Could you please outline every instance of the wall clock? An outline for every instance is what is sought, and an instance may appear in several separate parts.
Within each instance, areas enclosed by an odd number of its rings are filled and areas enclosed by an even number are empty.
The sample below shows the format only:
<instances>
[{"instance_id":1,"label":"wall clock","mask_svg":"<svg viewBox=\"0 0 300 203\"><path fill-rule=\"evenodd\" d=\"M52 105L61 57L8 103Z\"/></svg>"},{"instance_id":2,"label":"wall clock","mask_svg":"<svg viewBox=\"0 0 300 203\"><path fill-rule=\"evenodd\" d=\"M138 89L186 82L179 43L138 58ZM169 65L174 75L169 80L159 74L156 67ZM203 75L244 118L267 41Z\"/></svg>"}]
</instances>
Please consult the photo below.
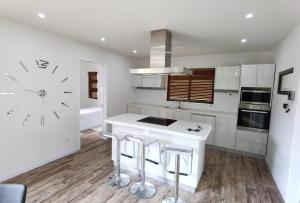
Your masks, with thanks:
<instances>
[{"instance_id":1,"label":"wall clock","mask_svg":"<svg viewBox=\"0 0 300 203\"><path fill-rule=\"evenodd\" d=\"M13 114L17 113L20 108L27 108L21 105L25 103L25 98L30 98L31 96L33 101L32 105L37 109L33 112L26 112L22 120L22 125L26 125L26 123L30 121L32 117L39 117L38 119L41 126L45 126L47 119L52 119L45 116L50 116L54 119L60 119L61 115L59 114L59 110L55 108L59 105L64 108L70 108L70 105L64 101L64 98L58 97L59 93L66 95L73 92L69 90L63 85L69 81L69 77L65 76L55 76L60 68L57 64L53 65L48 61L40 59L34 59L34 65L30 67L25 65L22 61L18 61L18 65L22 72L18 77L17 76L7 72L3 73L7 79L12 83L18 84L14 91L0 92L0 95L9 95L20 94L21 96L25 94L24 100L19 100L20 104L17 104L7 110L6 115L9 116ZM28 82L20 82L27 76Z\"/></svg>"}]
</instances>

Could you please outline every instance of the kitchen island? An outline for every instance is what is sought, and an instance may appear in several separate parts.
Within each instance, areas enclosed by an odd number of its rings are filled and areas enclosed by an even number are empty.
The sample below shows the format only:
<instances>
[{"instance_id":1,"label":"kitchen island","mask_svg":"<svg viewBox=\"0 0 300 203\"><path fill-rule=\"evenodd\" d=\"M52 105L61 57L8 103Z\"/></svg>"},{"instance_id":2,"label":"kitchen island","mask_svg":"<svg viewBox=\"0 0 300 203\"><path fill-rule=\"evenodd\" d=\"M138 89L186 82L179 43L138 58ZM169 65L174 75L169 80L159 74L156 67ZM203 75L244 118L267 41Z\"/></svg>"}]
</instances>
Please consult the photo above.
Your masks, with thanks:
<instances>
[{"instance_id":1,"label":"kitchen island","mask_svg":"<svg viewBox=\"0 0 300 203\"><path fill-rule=\"evenodd\" d=\"M208 124L181 120L174 121L169 125L149 123L138 121L149 116L128 113L108 118L105 121L106 124L112 124L112 133L119 135L129 135L142 138L153 138L158 141L146 149L146 177L149 177L172 184L174 179L173 170L174 172L174 165L172 157L160 153L160 149L167 144L176 145L193 149L193 154L191 158L186 157L182 157L180 171L182 174L180 178L180 188L193 192L195 192L203 171L204 166L205 142L212 131L212 127ZM125 141L121 143L121 168L134 172L139 172L140 156L140 146L136 143ZM115 148L116 146L116 140L113 139L112 146L112 160L116 160Z\"/></svg>"}]
</instances>

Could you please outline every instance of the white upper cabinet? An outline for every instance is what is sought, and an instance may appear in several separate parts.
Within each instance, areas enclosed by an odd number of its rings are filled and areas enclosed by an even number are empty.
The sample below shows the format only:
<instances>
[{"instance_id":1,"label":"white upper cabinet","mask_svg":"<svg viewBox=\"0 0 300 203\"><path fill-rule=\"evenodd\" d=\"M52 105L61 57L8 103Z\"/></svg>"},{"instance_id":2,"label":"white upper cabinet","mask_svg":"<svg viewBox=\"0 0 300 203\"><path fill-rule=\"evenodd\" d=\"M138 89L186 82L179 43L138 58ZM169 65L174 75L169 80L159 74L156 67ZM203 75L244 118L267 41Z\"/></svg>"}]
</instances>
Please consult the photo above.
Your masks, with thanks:
<instances>
[{"instance_id":1,"label":"white upper cabinet","mask_svg":"<svg viewBox=\"0 0 300 203\"><path fill-rule=\"evenodd\" d=\"M240 66L226 66L222 67L218 67L216 68L215 79L215 90L239 90L240 84Z\"/></svg>"},{"instance_id":2,"label":"white upper cabinet","mask_svg":"<svg viewBox=\"0 0 300 203\"><path fill-rule=\"evenodd\" d=\"M241 86L244 87L256 87L257 81L257 70L258 66L256 65L243 65L241 69L242 69L241 74Z\"/></svg>"},{"instance_id":3,"label":"white upper cabinet","mask_svg":"<svg viewBox=\"0 0 300 203\"><path fill-rule=\"evenodd\" d=\"M241 82L241 86L244 87L265 87L272 88L273 86L275 70L275 65L273 64L258 64L254 65L243 65L242 67Z\"/></svg>"},{"instance_id":4,"label":"white upper cabinet","mask_svg":"<svg viewBox=\"0 0 300 203\"><path fill-rule=\"evenodd\" d=\"M262 65L258 65L257 83L257 86L260 87L273 87L274 78L275 70L275 65L273 64L260 64Z\"/></svg>"},{"instance_id":5,"label":"white upper cabinet","mask_svg":"<svg viewBox=\"0 0 300 203\"><path fill-rule=\"evenodd\" d=\"M153 75L133 75L135 74L131 75L132 82L132 86L138 88L146 88L161 89L165 89L166 87L166 81L167 79L165 75L157 75L159 74Z\"/></svg>"}]
</instances>

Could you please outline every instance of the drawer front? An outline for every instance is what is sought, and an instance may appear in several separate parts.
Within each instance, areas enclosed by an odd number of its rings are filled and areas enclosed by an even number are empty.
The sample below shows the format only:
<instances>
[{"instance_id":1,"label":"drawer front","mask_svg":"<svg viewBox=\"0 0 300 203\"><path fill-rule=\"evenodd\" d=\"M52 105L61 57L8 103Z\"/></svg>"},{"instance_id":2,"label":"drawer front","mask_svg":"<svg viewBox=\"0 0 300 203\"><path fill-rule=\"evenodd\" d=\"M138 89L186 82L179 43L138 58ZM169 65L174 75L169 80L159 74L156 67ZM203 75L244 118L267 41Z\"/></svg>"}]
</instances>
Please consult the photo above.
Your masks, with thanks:
<instances>
[{"instance_id":1,"label":"drawer front","mask_svg":"<svg viewBox=\"0 0 300 203\"><path fill-rule=\"evenodd\" d=\"M254 143L245 141L237 140L235 149L241 151L247 152L264 156L266 155L266 145L264 144Z\"/></svg>"},{"instance_id":2,"label":"drawer front","mask_svg":"<svg viewBox=\"0 0 300 203\"><path fill-rule=\"evenodd\" d=\"M236 139L238 140L250 142L262 144L267 144L268 139L268 135L267 133L263 133L250 131L241 130L237 130Z\"/></svg>"}]
</instances>

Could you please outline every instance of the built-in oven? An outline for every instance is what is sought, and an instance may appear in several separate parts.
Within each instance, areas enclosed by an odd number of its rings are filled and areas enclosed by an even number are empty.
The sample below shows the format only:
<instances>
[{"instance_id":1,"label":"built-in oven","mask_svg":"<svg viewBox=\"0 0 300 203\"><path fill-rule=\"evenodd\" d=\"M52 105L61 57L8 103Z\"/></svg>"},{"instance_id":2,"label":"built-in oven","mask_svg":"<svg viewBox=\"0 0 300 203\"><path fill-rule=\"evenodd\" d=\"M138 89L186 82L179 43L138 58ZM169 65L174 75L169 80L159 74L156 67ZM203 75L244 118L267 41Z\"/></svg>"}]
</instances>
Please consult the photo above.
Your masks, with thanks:
<instances>
[{"instance_id":1,"label":"built-in oven","mask_svg":"<svg viewBox=\"0 0 300 203\"><path fill-rule=\"evenodd\" d=\"M257 105L245 104L241 104L239 105L238 118L238 129L245 130L261 132L267 132L269 131L270 119L270 106L266 105Z\"/></svg>"},{"instance_id":2,"label":"built-in oven","mask_svg":"<svg viewBox=\"0 0 300 203\"><path fill-rule=\"evenodd\" d=\"M241 90L241 94L240 103L243 104L252 104L265 105L269 105L270 107L271 99L271 88L260 88L246 87L242 87Z\"/></svg>"}]
</instances>

